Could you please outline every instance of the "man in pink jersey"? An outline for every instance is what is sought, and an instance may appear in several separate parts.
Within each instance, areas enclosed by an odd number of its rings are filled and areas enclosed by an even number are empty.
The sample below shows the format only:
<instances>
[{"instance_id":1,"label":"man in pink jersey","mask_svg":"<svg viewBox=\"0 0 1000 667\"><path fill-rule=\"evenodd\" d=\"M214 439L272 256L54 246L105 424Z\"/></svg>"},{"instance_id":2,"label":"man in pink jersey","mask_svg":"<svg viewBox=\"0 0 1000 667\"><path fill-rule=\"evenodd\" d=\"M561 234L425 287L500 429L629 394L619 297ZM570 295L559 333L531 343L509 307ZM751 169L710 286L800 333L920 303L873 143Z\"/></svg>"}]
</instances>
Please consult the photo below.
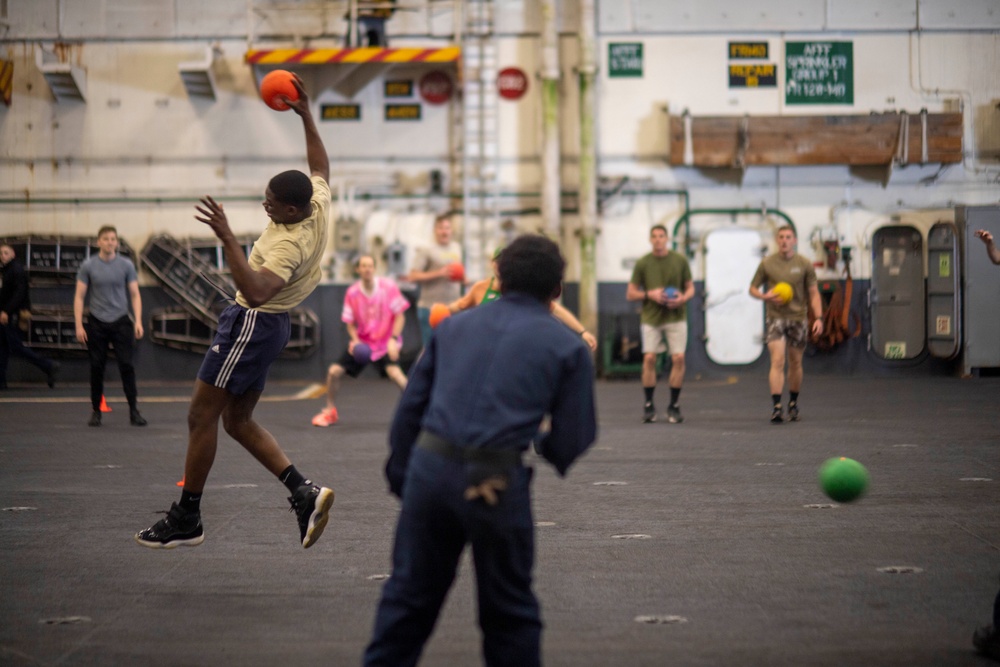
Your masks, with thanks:
<instances>
[{"instance_id":1,"label":"man in pink jersey","mask_svg":"<svg viewBox=\"0 0 1000 667\"><path fill-rule=\"evenodd\" d=\"M360 279L347 290L341 315L351 341L339 360L329 367L327 381L327 407L313 418L312 424L323 428L334 424L339 420L335 400L340 387L341 377L345 374L356 378L368 363L374 364L382 376L390 378L401 389L405 388L407 379L398 362L402 343L402 333L405 322L405 311L410 305L391 279L375 277L375 262L371 256L365 255L359 258L356 268ZM355 352L360 343L370 348L370 360Z\"/></svg>"}]
</instances>

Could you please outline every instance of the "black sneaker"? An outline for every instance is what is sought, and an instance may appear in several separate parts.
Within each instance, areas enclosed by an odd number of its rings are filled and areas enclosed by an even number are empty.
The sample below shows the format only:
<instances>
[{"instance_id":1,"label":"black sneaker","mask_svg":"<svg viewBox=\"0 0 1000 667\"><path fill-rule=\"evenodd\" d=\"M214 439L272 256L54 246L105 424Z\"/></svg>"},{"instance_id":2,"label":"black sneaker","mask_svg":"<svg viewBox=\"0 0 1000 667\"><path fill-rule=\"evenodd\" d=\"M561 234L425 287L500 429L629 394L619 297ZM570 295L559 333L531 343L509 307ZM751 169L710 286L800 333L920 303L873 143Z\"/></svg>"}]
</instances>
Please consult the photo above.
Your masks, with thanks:
<instances>
[{"instance_id":1,"label":"black sneaker","mask_svg":"<svg viewBox=\"0 0 1000 667\"><path fill-rule=\"evenodd\" d=\"M297 514L303 548L309 548L319 539L327 523L329 516L329 511L334 501L334 490L324 487L318 487L307 480L306 484L300 486L289 500L291 504L291 510Z\"/></svg>"},{"instance_id":2,"label":"black sneaker","mask_svg":"<svg viewBox=\"0 0 1000 667\"><path fill-rule=\"evenodd\" d=\"M137 533L134 538L138 544L152 548L164 548L169 549L181 546L198 546L205 540L199 512L187 512L174 502L165 517L151 527Z\"/></svg>"},{"instance_id":3,"label":"black sneaker","mask_svg":"<svg viewBox=\"0 0 1000 667\"><path fill-rule=\"evenodd\" d=\"M799 421L799 410L796 403L790 403L788 410L788 420L791 422L795 422Z\"/></svg>"},{"instance_id":4,"label":"black sneaker","mask_svg":"<svg viewBox=\"0 0 1000 667\"><path fill-rule=\"evenodd\" d=\"M1000 632L992 625L988 625L980 628L975 631L973 637L973 644L978 652L995 660L1000 661Z\"/></svg>"},{"instance_id":5,"label":"black sneaker","mask_svg":"<svg viewBox=\"0 0 1000 667\"><path fill-rule=\"evenodd\" d=\"M652 423L656 421L656 412L655 407L652 401L648 401L644 403L643 422L646 423Z\"/></svg>"},{"instance_id":6,"label":"black sneaker","mask_svg":"<svg viewBox=\"0 0 1000 667\"><path fill-rule=\"evenodd\" d=\"M679 406L672 405L667 408L667 422L674 424L680 423L684 420L679 409Z\"/></svg>"},{"instance_id":7,"label":"black sneaker","mask_svg":"<svg viewBox=\"0 0 1000 667\"><path fill-rule=\"evenodd\" d=\"M87 424L92 427L100 427L102 423L102 416L99 410L94 410Z\"/></svg>"},{"instance_id":8,"label":"black sneaker","mask_svg":"<svg viewBox=\"0 0 1000 667\"><path fill-rule=\"evenodd\" d=\"M130 423L134 426L146 426L148 422L144 419L139 411L135 408L130 408Z\"/></svg>"},{"instance_id":9,"label":"black sneaker","mask_svg":"<svg viewBox=\"0 0 1000 667\"><path fill-rule=\"evenodd\" d=\"M774 406L770 419L771 424L780 424L784 422L781 406Z\"/></svg>"}]
</instances>

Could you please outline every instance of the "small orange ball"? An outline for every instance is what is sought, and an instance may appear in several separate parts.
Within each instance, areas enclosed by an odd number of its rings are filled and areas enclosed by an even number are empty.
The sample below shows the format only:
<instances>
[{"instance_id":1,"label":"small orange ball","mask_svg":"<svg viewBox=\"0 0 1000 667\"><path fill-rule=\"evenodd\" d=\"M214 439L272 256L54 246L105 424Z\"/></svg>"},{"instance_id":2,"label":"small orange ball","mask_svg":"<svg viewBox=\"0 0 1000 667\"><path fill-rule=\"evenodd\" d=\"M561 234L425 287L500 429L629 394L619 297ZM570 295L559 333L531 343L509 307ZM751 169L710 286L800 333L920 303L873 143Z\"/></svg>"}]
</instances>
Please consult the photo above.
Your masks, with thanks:
<instances>
[{"instance_id":1,"label":"small orange ball","mask_svg":"<svg viewBox=\"0 0 1000 667\"><path fill-rule=\"evenodd\" d=\"M462 264L455 262L456 263L449 264L447 268L450 280L456 282L463 282L465 278L464 268Z\"/></svg>"},{"instance_id":2,"label":"small orange ball","mask_svg":"<svg viewBox=\"0 0 1000 667\"><path fill-rule=\"evenodd\" d=\"M260 86L260 94L262 99L270 108L280 111L285 111L290 108L283 98L287 98L293 101L298 100L299 94L293 82L295 78L294 74L285 70L273 70L262 78Z\"/></svg>"},{"instance_id":3,"label":"small orange ball","mask_svg":"<svg viewBox=\"0 0 1000 667\"><path fill-rule=\"evenodd\" d=\"M430 311L429 320L430 326L435 329L440 323L442 321L451 315L450 310L447 305L438 303L433 305Z\"/></svg>"}]
</instances>

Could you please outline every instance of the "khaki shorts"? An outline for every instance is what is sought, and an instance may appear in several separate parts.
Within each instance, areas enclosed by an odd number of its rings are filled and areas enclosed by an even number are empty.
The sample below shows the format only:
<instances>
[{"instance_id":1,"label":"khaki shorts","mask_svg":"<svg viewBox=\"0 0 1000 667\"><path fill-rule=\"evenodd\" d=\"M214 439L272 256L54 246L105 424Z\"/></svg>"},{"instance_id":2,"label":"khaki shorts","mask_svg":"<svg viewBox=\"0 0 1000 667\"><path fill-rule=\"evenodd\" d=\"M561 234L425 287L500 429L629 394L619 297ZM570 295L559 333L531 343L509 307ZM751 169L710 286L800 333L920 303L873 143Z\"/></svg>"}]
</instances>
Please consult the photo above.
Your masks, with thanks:
<instances>
[{"instance_id":1,"label":"khaki shorts","mask_svg":"<svg viewBox=\"0 0 1000 667\"><path fill-rule=\"evenodd\" d=\"M642 350L644 354L668 352L672 355L685 353L688 335L688 325L685 321L656 326L647 324L641 324Z\"/></svg>"},{"instance_id":2,"label":"khaki shorts","mask_svg":"<svg viewBox=\"0 0 1000 667\"><path fill-rule=\"evenodd\" d=\"M783 339L787 339L787 344L791 347L798 349L805 349L808 337L808 323L803 320L774 319L767 321L766 330L766 342L769 343Z\"/></svg>"}]
</instances>

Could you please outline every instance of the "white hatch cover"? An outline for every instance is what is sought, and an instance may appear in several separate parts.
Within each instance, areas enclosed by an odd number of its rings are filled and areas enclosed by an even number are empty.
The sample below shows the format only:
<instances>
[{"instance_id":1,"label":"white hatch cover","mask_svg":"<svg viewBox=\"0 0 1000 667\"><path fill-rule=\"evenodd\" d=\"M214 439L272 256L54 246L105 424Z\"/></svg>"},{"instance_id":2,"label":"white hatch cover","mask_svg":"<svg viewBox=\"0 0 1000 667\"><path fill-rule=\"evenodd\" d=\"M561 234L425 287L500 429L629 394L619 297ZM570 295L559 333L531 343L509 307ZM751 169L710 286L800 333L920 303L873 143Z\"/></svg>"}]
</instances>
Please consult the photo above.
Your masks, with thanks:
<instances>
[{"instance_id":1,"label":"white hatch cover","mask_svg":"<svg viewBox=\"0 0 1000 667\"><path fill-rule=\"evenodd\" d=\"M764 316L763 303L749 296L750 283L761 260L761 236L759 231L743 228L724 228L710 232L705 238L705 313L706 351L712 362L725 365L748 364L757 360L763 352Z\"/></svg>"}]
</instances>

